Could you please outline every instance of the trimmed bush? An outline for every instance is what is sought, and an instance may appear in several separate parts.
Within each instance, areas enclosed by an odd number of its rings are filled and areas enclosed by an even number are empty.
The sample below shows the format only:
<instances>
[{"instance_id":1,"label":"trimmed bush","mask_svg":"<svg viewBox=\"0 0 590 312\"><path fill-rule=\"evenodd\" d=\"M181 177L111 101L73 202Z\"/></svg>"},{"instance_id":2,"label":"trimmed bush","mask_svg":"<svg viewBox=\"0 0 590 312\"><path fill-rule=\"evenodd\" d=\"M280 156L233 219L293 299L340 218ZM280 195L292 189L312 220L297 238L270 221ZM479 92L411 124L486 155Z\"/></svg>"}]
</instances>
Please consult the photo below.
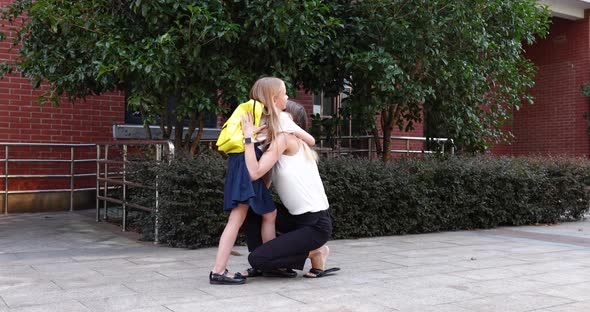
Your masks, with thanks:
<instances>
[{"instance_id":1,"label":"trimmed bush","mask_svg":"<svg viewBox=\"0 0 590 312\"><path fill-rule=\"evenodd\" d=\"M585 187L590 184L590 164L588 160L560 158L492 158L488 157L462 158L453 157L448 159L409 159L389 163L351 158L323 160L319 166L334 221L333 238L338 239L467 229L490 228L502 225L520 225L579 220L589 208L590 197ZM136 177L144 176L152 181L157 173L160 180L161 215L160 240L173 246L200 247L216 245L227 219L222 210L225 161L219 157L204 156L193 160L178 160L169 165L147 167L137 171ZM142 222L144 235L148 240L153 230L153 220L149 218ZM135 192L134 197L144 196Z\"/></svg>"}]
</instances>

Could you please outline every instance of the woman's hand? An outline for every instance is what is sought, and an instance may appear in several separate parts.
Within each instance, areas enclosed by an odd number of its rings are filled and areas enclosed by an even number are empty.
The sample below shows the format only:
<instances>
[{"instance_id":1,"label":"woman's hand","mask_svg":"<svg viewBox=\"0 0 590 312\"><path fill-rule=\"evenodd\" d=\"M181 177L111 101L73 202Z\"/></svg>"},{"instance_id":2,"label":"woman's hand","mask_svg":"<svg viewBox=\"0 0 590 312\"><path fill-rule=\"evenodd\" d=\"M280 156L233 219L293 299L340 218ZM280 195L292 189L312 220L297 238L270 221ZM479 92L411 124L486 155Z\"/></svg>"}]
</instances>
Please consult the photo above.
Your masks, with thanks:
<instances>
[{"instance_id":1,"label":"woman's hand","mask_svg":"<svg viewBox=\"0 0 590 312\"><path fill-rule=\"evenodd\" d=\"M241 117L241 122L242 130L244 137L249 138L247 137L251 138L262 130L266 128L266 125L260 126L261 127L256 127L254 126L252 117L249 111Z\"/></svg>"}]
</instances>

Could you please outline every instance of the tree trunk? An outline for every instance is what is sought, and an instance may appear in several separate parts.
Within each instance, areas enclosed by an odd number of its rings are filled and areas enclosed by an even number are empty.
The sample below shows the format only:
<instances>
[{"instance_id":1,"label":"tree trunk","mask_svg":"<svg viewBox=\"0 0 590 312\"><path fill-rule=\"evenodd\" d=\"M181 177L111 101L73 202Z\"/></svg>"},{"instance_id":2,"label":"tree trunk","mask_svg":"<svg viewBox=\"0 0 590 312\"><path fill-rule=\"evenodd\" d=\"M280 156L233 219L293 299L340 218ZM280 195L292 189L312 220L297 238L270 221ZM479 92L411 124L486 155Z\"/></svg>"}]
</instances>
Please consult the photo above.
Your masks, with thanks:
<instances>
[{"instance_id":1,"label":"tree trunk","mask_svg":"<svg viewBox=\"0 0 590 312\"><path fill-rule=\"evenodd\" d=\"M175 146L183 147L182 135L184 126L183 123L184 120L178 120L177 117L175 121L174 138L174 142Z\"/></svg>"},{"instance_id":2,"label":"tree trunk","mask_svg":"<svg viewBox=\"0 0 590 312\"><path fill-rule=\"evenodd\" d=\"M166 140L170 138L171 134L171 122L169 119L169 114L168 109L169 103L168 98L164 97L160 97L160 102L162 106L160 117L160 126L162 133L162 139Z\"/></svg>"},{"instance_id":3,"label":"tree trunk","mask_svg":"<svg viewBox=\"0 0 590 312\"><path fill-rule=\"evenodd\" d=\"M382 159L385 163L391 159L391 135L392 131L391 127L388 127L383 129L383 150Z\"/></svg>"},{"instance_id":4,"label":"tree trunk","mask_svg":"<svg viewBox=\"0 0 590 312\"><path fill-rule=\"evenodd\" d=\"M379 132L377 128L375 128L371 130L372 136L373 134L373 139L377 156L379 158L381 158L383 153L380 136L379 137Z\"/></svg>"},{"instance_id":5,"label":"tree trunk","mask_svg":"<svg viewBox=\"0 0 590 312\"><path fill-rule=\"evenodd\" d=\"M150 126L146 121L145 109L140 105L139 109L142 117L142 120L143 126L145 130L147 139L150 140L152 140L152 134Z\"/></svg>"},{"instance_id":6,"label":"tree trunk","mask_svg":"<svg viewBox=\"0 0 590 312\"><path fill-rule=\"evenodd\" d=\"M383 149L382 160L385 162L391 160L391 136L394 124L398 117L400 111L401 105L399 104L397 105L390 105L383 109L381 113L381 122L383 134Z\"/></svg>"},{"instance_id":7,"label":"tree trunk","mask_svg":"<svg viewBox=\"0 0 590 312\"><path fill-rule=\"evenodd\" d=\"M197 126L196 124L197 122L197 113L198 112L195 111L191 112L190 120L187 133L185 135L183 141L183 149L185 149L189 153L192 145L192 135L194 131Z\"/></svg>"},{"instance_id":8,"label":"tree trunk","mask_svg":"<svg viewBox=\"0 0 590 312\"><path fill-rule=\"evenodd\" d=\"M204 125L205 123L204 118L204 114L200 113L198 116L199 125L197 134L191 146L190 151L191 156L195 157L194 156L200 153L199 144L201 140L203 132L204 132Z\"/></svg>"}]
</instances>

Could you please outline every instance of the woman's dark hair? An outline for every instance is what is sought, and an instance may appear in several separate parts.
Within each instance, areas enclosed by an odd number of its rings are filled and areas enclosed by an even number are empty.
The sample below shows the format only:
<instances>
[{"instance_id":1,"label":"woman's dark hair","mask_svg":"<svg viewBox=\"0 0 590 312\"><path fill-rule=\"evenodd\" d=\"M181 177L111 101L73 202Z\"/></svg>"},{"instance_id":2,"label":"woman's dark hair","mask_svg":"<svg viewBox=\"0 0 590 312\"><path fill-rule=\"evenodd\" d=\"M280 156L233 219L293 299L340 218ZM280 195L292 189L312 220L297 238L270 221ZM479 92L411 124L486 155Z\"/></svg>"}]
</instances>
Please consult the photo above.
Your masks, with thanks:
<instances>
[{"instance_id":1,"label":"woman's dark hair","mask_svg":"<svg viewBox=\"0 0 590 312\"><path fill-rule=\"evenodd\" d=\"M307 114L304 107L300 104L291 100L288 100L287 103L286 108L286 112L290 113L295 123L304 130L307 131Z\"/></svg>"}]
</instances>

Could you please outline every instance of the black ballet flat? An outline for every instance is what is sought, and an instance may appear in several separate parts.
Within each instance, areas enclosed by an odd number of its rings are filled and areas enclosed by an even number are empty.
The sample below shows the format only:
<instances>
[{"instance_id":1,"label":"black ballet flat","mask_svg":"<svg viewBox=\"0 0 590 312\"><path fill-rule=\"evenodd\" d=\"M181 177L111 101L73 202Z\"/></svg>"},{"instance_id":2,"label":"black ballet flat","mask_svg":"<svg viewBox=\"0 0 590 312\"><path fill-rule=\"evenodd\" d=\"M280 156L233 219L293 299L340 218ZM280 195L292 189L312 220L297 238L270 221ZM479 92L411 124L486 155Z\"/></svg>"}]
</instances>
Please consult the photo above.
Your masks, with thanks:
<instances>
[{"instance_id":1,"label":"black ballet flat","mask_svg":"<svg viewBox=\"0 0 590 312\"><path fill-rule=\"evenodd\" d=\"M227 276L228 272L227 268L223 274L221 274L210 272L209 278L210 284L219 285L236 285L243 284L247 281L246 280L240 273L235 273L233 277L229 277Z\"/></svg>"}]
</instances>

